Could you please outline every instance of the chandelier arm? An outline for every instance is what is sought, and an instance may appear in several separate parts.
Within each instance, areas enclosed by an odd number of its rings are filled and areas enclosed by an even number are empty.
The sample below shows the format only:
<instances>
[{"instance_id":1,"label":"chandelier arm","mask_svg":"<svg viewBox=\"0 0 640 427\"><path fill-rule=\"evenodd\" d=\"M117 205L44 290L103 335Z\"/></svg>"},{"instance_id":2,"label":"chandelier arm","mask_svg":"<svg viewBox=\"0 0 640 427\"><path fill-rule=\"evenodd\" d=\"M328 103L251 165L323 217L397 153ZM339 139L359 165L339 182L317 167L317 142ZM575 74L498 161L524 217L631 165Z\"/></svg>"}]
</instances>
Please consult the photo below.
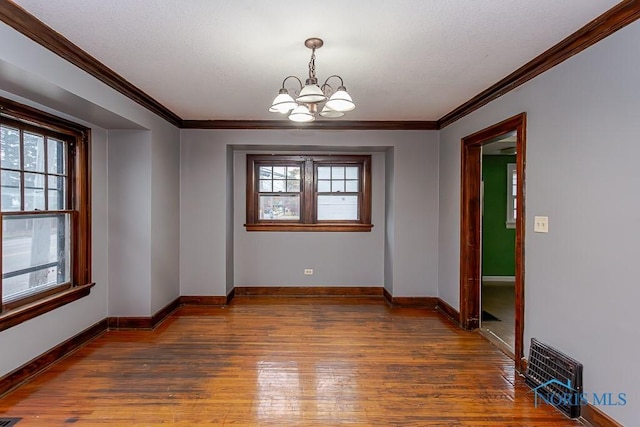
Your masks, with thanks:
<instances>
[{"instance_id":1,"label":"chandelier arm","mask_svg":"<svg viewBox=\"0 0 640 427\"><path fill-rule=\"evenodd\" d=\"M342 78L338 75L332 75L327 78L322 86L322 87L327 86L331 87L328 83L329 79L333 78L334 77L338 78L340 81L340 86L344 86L344 83Z\"/></svg>"},{"instance_id":2,"label":"chandelier arm","mask_svg":"<svg viewBox=\"0 0 640 427\"><path fill-rule=\"evenodd\" d=\"M327 98L329 98L334 91L334 88L326 82L320 87L320 88Z\"/></svg>"},{"instance_id":3,"label":"chandelier arm","mask_svg":"<svg viewBox=\"0 0 640 427\"><path fill-rule=\"evenodd\" d=\"M298 77L292 75L287 77L283 80L282 87L284 89L286 89L285 86L287 80L291 78L297 80L300 86L300 90L302 90L303 86L302 82L301 81Z\"/></svg>"}]
</instances>

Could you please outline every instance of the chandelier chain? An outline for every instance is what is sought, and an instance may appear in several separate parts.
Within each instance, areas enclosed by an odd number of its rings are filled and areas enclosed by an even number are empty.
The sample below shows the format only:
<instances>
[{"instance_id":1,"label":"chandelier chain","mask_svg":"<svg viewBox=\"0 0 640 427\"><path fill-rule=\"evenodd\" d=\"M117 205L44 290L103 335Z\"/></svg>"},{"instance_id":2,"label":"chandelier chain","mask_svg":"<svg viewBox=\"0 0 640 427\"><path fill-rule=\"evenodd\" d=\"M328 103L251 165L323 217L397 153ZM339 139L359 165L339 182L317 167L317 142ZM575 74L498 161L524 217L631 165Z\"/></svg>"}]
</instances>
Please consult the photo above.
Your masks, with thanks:
<instances>
[{"instance_id":1,"label":"chandelier chain","mask_svg":"<svg viewBox=\"0 0 640 427\"><path fill-rule=\"evenodd\" d=\"M313 48L311 58L309 64L309 77L310 79L314 79L316 78L315 71L315 48Z\"/></svg>"}]
</instances>

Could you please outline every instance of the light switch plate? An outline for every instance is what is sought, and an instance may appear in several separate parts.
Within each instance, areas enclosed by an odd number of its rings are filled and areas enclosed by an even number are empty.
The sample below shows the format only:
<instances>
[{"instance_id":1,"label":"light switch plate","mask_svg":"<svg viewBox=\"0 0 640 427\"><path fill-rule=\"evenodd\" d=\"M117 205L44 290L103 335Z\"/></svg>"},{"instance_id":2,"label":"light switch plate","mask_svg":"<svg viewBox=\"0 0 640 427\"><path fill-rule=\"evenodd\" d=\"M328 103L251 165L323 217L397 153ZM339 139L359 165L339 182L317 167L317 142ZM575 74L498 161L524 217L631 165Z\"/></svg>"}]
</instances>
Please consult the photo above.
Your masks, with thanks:
<instances>
[{"instance_id":1,"label":"light switch plate","mask_svg":"<svg viewBox=\"0 0 640 427\"><path fill-rule=\"evenodd\" d=\"M543 233L548 233L548 217L546 216L535 216L534 219L534 232Z\"/></svg>"}]
</instances>

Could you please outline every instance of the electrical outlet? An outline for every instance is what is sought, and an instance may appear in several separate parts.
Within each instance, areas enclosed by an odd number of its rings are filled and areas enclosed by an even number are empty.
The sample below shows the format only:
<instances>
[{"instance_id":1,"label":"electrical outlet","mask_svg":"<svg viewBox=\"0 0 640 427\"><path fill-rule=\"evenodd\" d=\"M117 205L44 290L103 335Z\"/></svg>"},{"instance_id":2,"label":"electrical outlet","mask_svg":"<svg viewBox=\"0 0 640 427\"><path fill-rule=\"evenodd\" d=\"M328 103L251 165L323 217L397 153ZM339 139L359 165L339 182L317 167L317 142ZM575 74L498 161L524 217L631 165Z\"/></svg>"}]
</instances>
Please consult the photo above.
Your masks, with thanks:
<instances>
[{"instance_id":1,"label":"electrical outlet","mask_svg":"<svg viewBox=\"0 0 640 427\"><path fill-rule=\"evenodd\" d=\"M548 217L546 216L535 216L534 219L534 232L543 233L548 233Z\"/></svg>"},{"instance_id":2,"label":"electrical outlet","mask_svg":"<svg viewBox=\"0 0 640 427\"><path fill-rule=\"evenodd\" d=\"M309 268L305 269L304 270L304 275L312 275L314 274L313 269L307 269Z\"/></svg>"}]
</instances>

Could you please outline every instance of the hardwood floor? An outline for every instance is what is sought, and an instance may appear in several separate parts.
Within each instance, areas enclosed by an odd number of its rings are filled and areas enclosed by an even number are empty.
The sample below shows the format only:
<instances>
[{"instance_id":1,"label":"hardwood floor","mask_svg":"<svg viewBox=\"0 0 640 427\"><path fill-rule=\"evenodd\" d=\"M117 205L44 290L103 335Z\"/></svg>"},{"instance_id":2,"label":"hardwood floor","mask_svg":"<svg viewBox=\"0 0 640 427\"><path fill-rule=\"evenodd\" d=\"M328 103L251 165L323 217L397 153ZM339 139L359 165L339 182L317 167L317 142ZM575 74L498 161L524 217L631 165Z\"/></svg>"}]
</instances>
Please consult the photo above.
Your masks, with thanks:
<instances>
[{"instance_id":1,"label":"hardwood floor","mask_svg":"<svg viewBox=\"0 0 640 427\"><path fill-rule=\"evenodd\" d=\"M569 426L580 425L547 406L534 408L533 395L514 371L513 361L476 333L462 331L436 311L417 308L391 308L380 297L296 297L238 297L227 307L184 306L153 331L110 331L0 400L0 417L24 417L16 426L152 426L166 424L185 426L213 425L264 426Z\"/></svg>"},{"instance_id":2,"label":"hardwood floor","mask_svg":"<svg viewBox=\"0 0 640 427\"><path fill-rule=\"evenodd\" d=\"M494 335L506 345L512 355L515 347L515 284L507 283L483 282L482 287L482 310L487 311L499 319L497 320L482 320L480 326Z\"/></svg>"}]
</instances>

